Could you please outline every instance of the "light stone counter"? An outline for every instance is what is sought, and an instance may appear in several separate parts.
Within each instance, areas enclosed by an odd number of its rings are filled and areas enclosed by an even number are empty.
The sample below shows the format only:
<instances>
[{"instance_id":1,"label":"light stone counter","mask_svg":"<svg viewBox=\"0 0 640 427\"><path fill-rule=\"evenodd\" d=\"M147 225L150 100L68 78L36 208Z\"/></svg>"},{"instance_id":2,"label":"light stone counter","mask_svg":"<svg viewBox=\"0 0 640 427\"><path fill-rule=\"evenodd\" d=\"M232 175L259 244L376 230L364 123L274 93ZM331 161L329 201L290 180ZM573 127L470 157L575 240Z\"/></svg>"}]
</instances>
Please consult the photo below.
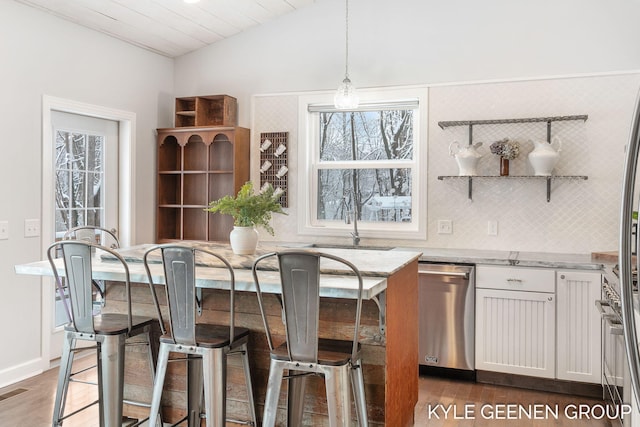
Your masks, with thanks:
<instances>
[{"instance_id":1,"label":"light stone counter","mask_svg":"<svg viewBox=\"0 0 640 427\"><path fill-rule=\"evenodd\" d=\"M323 251L346 259L356 265L363 276L363 299L371 299L387 288L387 278L418 258L421 253L416 251L384 251L341 249L323 249ZM354 276L350 276L345 266L330 260L323 260L321 264L321 297L344 298L355 298L357 291L357 281ZM198 242L191 244L209 249L224 256L234 268L237 291L255 291L251 269L254 259L263 254L284 248L279 247L261 246L255 255L235 255L228 249L228 245ZM228 290L228 271L215 265L207 265L197 271L197 287ZM152 245L142 245L118 250L127 261L130 271L130 281L140 283L147 283L148 279L141 258L145 250ZM123 281L125 276L120 264L111 260L96 258L93 265L93 275L95 279L104 280ZM268 293L280 293L280 279L273 263L266 262L262 265L265 269L258 272L262 291ZM14 266L17 274L53 276L48 260ZM164 276L158 259L155 264L150 265L154 283L164 283Z\"/></svg>"},{"instance_id":2,"label":"light stone counter","mask_svg":"<svg viewBox=\"0 0 640 427\"><path fill-rule=\"evenodd\" d=\"M462 249L413 248L395 248L394 250L415 250L423 252L419 260L424 262L475 264L509 265L513 266L528 267L562 268L567 269L600 270L604 267L603 263L592 259L591 254L574 254L531 252Z\"/></svg>"}]
</instances>

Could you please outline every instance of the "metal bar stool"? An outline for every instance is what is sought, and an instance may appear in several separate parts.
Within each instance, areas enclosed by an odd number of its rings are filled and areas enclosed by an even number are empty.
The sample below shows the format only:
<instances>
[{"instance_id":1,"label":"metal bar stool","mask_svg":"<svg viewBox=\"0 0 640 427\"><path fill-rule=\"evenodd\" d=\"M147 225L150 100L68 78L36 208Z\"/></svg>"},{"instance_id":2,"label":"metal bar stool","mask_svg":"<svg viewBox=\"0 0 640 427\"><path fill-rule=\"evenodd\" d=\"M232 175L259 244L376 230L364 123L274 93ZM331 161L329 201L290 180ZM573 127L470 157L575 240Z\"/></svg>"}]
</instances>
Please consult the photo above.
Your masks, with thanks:
<instances>
[{"instance_id":1,"label":"metal bar stool","mask_svg":"<svg viewBox=\"0 0 640 427\"><path fill-rule=\"evenodd\" d=\"M368 426L368 422L359 339L359 329L362 300L363 281L360 272L352 263L337 256L311 251L297 251L293 250L266 254L255 260L252 270L262 317L271 354L270 369L264 408L263 426L270 427L275 425L277 409L282 379L286 378L289 382L287 425L296 427L302 425L303 397L306 375L320 375L325 379L329 422L329 426L346 426L351 424L351 398L350 381L355 397L356 416L360 426ZM320 287L320 262L324 258L344 264L358 279L358 294L355 305L354 334L353 340L324 339L319 337ZM282 289L283 316L286 338L284 343L275 348L265 312L257 271L260 262L274 256L278 258ZM285 369L289 374L284 376Z\"/></svg>"},{"instance_id":2,"label":"metal bar stool","mask_svg":"<svg viewBox=\"0 0 640 427\"><path fill-rule=\"evenodd\" d=\"M161 320L162 333L152 400L150 424L154 424L156 415L159 411L167 365L170 352L188 354L188 380L187 415L181 422L187 419L190 427L200 426L202 396L204 391L206 425L210 427L225 427L226 421L227 355L238 354L242 356L251 420L247 421L230 420L238 423L257 425L247 347L249 330L245 328L235 327L234 295L235 289L235 278L233 268L223 257L207 250L171 244L154 246L146 251L143 258L158 315ZM221 325L196 323L196 313L201 302L197 300L195 276L196 254L214 261L219 261L220 266L227 269L229 273L230 304L228 325ZM165 328L157 297L154 289L153 280L149 264L149 254L157 250L161 252L164 271L169 319L169 333Z\"/></svg>"},{"instance_id":3,"label":"metal bar stool","mask_svg":"<svg viewBox=\"0 0 640 427\"><path fill-rule=\"evenodd\" d=\"M156 320L149 317L133 316L131 312L131 298L129 269L125 261L119 254L104 246L77 240L58 241L48 247L47 256L51 265L56 283L61 284L59 267L53 258L57 252L61 255L68 288L71 316L70 322L66 325L52 423L54 427L61 425L65 419L99 402L100 427L122 426L125 349L125 340L131 337L141 335L148 349L150 371L153 382L154 367L150 334L151 326ZM92 251L99 251L110 254L120 263L125 274L125 293L127 308L127 314L111 313L93 314L94 304L92 282ZM74 353L87 347L76 348L77 341L95 341L98 358L98 400L67 415L63 415L71 376Z\"/></svg>"}]
</instances>

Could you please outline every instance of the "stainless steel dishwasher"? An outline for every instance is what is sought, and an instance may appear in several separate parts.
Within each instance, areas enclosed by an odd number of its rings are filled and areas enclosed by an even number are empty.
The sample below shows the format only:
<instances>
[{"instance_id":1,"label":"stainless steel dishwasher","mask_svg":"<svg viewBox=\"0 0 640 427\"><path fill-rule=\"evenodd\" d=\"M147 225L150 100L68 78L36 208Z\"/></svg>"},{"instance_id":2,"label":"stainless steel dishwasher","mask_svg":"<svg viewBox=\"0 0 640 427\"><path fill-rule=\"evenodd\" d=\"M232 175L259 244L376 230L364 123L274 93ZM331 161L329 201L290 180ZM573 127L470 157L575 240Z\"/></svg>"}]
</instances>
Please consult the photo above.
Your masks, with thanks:
<instances>
[{"instance_id":1,"label":"stainless steel dishwasher","mask_svg":"<svg viewBox=\"0 0 640 427\"><path fill-rule=\"evenodd\" d=\"M475 377L475 282L475 267L471 265L420 263L418 272L419 302L419 363L421 372L453 373L457 370L464 375Z\"/></svg>"}]
</instances>

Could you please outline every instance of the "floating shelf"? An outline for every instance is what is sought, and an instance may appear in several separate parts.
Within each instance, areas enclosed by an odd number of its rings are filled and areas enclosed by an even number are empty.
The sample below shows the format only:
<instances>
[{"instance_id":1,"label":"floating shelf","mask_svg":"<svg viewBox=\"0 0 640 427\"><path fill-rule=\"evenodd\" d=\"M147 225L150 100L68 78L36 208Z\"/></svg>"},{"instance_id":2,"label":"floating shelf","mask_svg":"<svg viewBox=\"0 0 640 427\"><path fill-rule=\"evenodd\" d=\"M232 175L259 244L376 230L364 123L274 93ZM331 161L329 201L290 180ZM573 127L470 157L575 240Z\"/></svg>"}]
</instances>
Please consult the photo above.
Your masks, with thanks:
<instances>
[{"instance_id":1,"label":"floating shelf","mask_svg":"<svg viewBox=\"0 0 640 427\"><path fill-rule=\"evenodd\" d=\"M588 119L588 115L573 115L569 116L556 116L532 118L503 119L489 120L478 120L456 121L441 121L437 124L443 129L448 127L461 126L478 125L501 124L528 123L533 122L545 122L564 121L581 120L585 121Z\"/></svg>"},{"instance_id":2,"label":"floating shelf","mask_svg":"<svg viewBox=\"0 0 640 427\"><path fill-rule=\"evenodd\" d=\"M464 180L468 181L468 198L472 201L473 183L474 178L483 180L490 179L509 179L514 180L518 179L525 180L542 180L546 181L547 197L547 202L550 202L551 186L551 182L554 180L587 180L588 176L573 176L569 175L557 176L553 175L549 176L521 175L505 176L490 175L486 176L438 176L438 180Z\"/></svg>"},{"instance_id":3,"label":"floating shelf","mask_svg":"<svg viewBox=\"0 0 640 427\"><path fill-rule=\"evenodd\" d=\"M588 115L572 115L568 116L554 116L531 118L500 119L482 120L450 121L441 121L437 124L443 129L448 127L465 126L469 126L469 131L468 133L469 137L468 144L473 145L473 126L478 125L512 124L525 123L545 122L547 125L547 142L551 142L551 126L552 122L565 121L571 121L580 120L585 121L588 119Z\"/></svg>"}]
</instances>

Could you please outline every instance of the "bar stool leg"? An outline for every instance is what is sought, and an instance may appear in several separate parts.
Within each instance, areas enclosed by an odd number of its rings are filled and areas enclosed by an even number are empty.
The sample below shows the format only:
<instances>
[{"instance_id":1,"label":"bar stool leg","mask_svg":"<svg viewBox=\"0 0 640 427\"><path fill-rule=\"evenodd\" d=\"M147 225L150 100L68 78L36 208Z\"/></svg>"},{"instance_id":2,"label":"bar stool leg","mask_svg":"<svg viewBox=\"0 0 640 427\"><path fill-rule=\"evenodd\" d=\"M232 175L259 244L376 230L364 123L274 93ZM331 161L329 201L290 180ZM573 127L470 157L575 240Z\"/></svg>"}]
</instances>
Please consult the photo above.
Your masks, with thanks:
<instances>
[{"instance_id":1,"label":"bar stool leg","mask_svg":"<svg viewBox=\"0 0 640 427\"><path fill-rule=\"evenodd\" d=\"M325 377L329 423L330 427L338 427L350 425L351 417L351 397L349 367L347 364L342 366L328 367L323 369Z\"/></svg>"},{"instance_id":2,"label":"bar stool leg","mask_svg":"<svg viewBox=\"0 0 640 427\"><path fill-rule=\"evenodd\" d=\"M283 377L283 366L275 360L271 359L270 364L269 375L263 413L263 427L274 427L276 422L276 418L281 385Z\"/></svg>"},{"instance_id":3,"label":"bar stool leg","mask_svg":"<svg viewBox=\"0 0 640 427\"><path fill-rule=\"evenodd\" d=\"M165 345L161 344L159 350L157 366L157 370L154 382L152 400L150 410L149 426L156 426L158 420L158 416L160 412L160 407L161 399L167 367L169 355L169 348Z\"/></svg>"},{"instance_id":4,"label":"bar stool leg","mask_svg":"<svg viewBox=\"0 0 640 427\"><path fill-rule=\"evenodd\" d=\"M293 376L288 379L287 414L287 426L301 426L302 424L304 409L304 396L306 384L306 377L304 376L292 377L295 375L301 373L299 372L290 370L288 375Z\"/></svg>"},{"instance_id":5,"label":"bar stool leg","mask_svg":"<svg viewBox=\"0 0 640 427\"><path fill-rule=\"evenodd\" d=\"M249 361L248 348L247 344L245 343L240 346L241 356L242 359L246 386L251 420L254 426L257 426L257 419L252 384Z\"/></svg>"},{"instance_id":6,"label":"bar stool leg","mask_svg":"<svg viewBox=\"0 0 640 427\"><path fill-rule=\"evenodd\" d=\"M101 426L109 427L114 426L120 426L122 422L123 394L124 382L125 335L105 335L99 337L101 342L99 342L100 350L99 371L98 375L99 379L99 394L100 402Z\"/></svg>"},{"instance_id":7,"label":"bar stool leg","mask_svg":"<svg viewBox=\"0 0 640 427\"><path fill-rule=\"evenodd\" d=\"M200 414L204 411L202 410L203 396L203 360L201 356L195 356L190 353L187 357L187 409L189 418L188 425L190 427L200 427Z\"/></svg>"},{"instance_id":8,"label":"bar stool leg","mask_svg":"<svg viewBox=\"0 0 640 427\"><path fill-rule=\"evenodd\" d=\"M225 427L226 423L226 361L225 349L216 349L205 351L203 355L204 387L207 426L220 427Z\"/></svg>"},{"instance_id":9,"label":"bar stool leg","mask_svg":"<svg viewBox=\"0 0 640 427\"><path fill-rule=\"evenodd\" d=\"M72 366L73 355L72 348L74 347L75 341L71 334L65 332L59 371L53 415L52 426L55 427L61 425L60 419L63 414Z\"/></svg>"}]
</instances>

